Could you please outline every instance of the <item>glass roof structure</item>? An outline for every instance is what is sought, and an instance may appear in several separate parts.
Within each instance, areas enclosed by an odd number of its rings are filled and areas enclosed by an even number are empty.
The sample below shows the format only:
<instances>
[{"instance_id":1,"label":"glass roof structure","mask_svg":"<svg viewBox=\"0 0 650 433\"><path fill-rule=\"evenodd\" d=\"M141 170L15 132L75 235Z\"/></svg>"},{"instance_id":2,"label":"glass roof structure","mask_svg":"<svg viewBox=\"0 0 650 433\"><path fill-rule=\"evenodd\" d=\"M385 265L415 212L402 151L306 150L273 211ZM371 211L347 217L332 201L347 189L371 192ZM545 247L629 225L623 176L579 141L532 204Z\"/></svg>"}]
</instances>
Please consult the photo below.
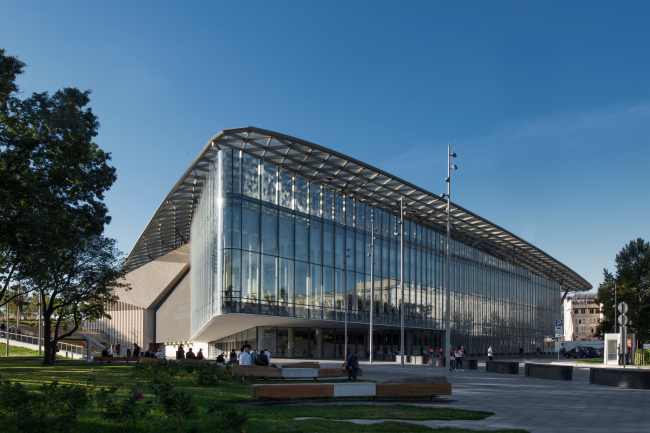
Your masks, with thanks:
<instances>
[{"instance_id":1,"label":"glass roof structure","mask_svg":"<svg viewBox=\"0 0 650 433\"><path fill-rule=\"evenodd\" d=\"M219 150L226 148L236 149L333 189L343 196L350 197L398 216L400 197L404 200L405 218L441 233L446 233L446 200L384 171L322 146L282 134L254 127L243 127L223 130L210 139L198 156L166 197L141 235L123 265L126 271L132 271L190 242L190 224L201 194L206 174L214 162ZM452 202L450 210L451 216L451 238L562 285L562 291L586 291L593 288L585 279L543 251L504 229Z\"/></svg>"}]
</instances>

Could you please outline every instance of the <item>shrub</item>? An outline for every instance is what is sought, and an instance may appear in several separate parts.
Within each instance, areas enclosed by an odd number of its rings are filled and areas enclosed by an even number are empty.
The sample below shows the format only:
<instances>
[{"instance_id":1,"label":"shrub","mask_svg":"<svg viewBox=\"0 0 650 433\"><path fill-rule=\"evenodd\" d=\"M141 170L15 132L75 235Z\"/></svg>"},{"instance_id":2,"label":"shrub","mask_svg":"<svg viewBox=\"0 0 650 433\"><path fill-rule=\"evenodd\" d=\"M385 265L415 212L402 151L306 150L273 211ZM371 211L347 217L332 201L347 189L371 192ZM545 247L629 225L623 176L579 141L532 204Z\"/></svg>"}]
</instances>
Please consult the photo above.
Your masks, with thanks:
<instances>
[{"instance_id":1,"label":"shrub","mask_svg":"<svg viewBox=\"0 0 650 433\"><path fill-rule=\"evenodd\" d=\"M208 409L208 413L214 418L213 425L220 427L226 430L240 430L242 426L246 421L247 417L246 413L232 405L224 402L216 401Z\"/></svg>"}]
</instances>

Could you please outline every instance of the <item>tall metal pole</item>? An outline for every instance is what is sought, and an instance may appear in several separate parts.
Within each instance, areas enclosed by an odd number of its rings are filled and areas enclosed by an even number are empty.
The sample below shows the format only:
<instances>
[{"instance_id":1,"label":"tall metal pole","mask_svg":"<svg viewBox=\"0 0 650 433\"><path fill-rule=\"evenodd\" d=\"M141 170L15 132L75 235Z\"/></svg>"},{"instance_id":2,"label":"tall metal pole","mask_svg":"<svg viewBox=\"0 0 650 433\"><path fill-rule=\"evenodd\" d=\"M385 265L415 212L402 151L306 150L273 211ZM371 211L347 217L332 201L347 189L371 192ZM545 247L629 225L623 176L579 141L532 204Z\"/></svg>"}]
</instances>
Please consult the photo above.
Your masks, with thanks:
<instances>
[{"instance_id":1,"label":"tall metal pole","mask_svg":"<svg viewBox=\"0 0 650 433\"><path fill-rule=\"evenodd\" d=\"M347 360L347 355L348 333L348 304L347 281L347 258L349 257L348 253L349 249L344 252L344 296L344 330L344 360Z\"/></svg>"},{"instance_id":2,"label":"tall metal pole","mask_svg":"<svg viewBox=\"0 0 650 433\"><path fill-rule=\"evenodd\" d=\"M403 195L400 199L400 286L401 294L400 323L401 321L400 328L401 356L401 366L404 367L405 357L405 346L404 325L405 321L404 288L404 223L403 219L404 215L403 202Z\"/></svg>"},{"instance_id":3,"label":"tall metal pole","mask_svg":"<svg viewBox=\"0 0 650 433\"><path fill-rule=\"evenodd\" d=\"M450 195L450 172L451 168L450 161L451 155L450 146L448 143L448 168L447 183L448 187L447 194L447 232L446 255L446 285L445 316L445 357L449 364L445 370L445 375L448 376L451 361L450 356L450 202L451 204Z\"/></svg>"},{"instance_id":4,"label":"tall metal pole","mask_svg":"<svg viewBox=\"0 0 650 433\"><path fill-rule=\"evenodd\" d=\"M39 311L38 332L38 353L40 357L42 354L41 346L42 330L42 306L40 293L40 291L38 295L39 297Z\"/></svg>"},{"instance_id":5,"label":"tall metal pole","mask_svg":"<svg viewBox=\"0 0 650 433\"><path fill-rule=\"evenodd\" d=\"M7 302L6 307L6 330L5 336L6 334L6 355L8 358L9 354L9 302Z\"/></svg>"},{"instance_id":6,"label":"tall metal pole","mask_svg":"<svg viewBox=\"0 0 650 433\"><path fill-rule=\"evenodd\" d=\"M370 349L369 362L373 364L373 349L374 325L373 321L374 317L374 257L374 243L375 237L374 220L371 225L371 244L369 245L371 252L369 255L371 259L370 272L371 289L370 292L371 301L370 316Z\"/></svg>"},{"instance_id":7,"label":"tall metal pole","mask_svg":"<svg viewBox=\"0 0 650 433\"><path fill-rule=\"evenodd\" d=\"M614 317L615 331L615 335L618 331L617 330L617 288L616 283L615 281L614 290Z\"/></svg>"}]
</instances>

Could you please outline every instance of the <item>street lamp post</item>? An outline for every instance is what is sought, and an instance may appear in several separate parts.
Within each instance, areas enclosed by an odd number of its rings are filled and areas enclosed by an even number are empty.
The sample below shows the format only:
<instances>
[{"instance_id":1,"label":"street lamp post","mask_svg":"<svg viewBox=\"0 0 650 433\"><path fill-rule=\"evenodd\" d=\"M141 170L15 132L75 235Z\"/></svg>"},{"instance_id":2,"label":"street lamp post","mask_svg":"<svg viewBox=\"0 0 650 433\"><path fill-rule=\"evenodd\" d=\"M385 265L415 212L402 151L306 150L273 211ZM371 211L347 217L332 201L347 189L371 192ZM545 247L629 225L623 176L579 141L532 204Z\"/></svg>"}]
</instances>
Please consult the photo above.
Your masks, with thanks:
<instances>
[{"instance_id":1,"label":"street lamp post","mask_svg":"<svg viewBox=\"0 0 650 433\"><path fill-rule=\"evenodd\" d=\"M375 235L374 220L371 226L371 244L369 245L371 252L367 255L371 258L370 271L370 279L371 285L370 296L371 300L370 307L370 341L369 348L370 352L369 357L369 362L373 364L373 355L374 319L374 263L374 240L376 239Z\"/></svg>"},{"instance_id":2,"label":"street lamp post","mask_svg":"<svg viewBox=\"0 0 650 433\"><path fill-rule=\"evenodd\" d=\"M349 248L345 250L344 259L344 318L344 346L343 350L344 354L344 360L347 360L347 354L348 334L347 329L348 331L348 304L347 281L347 272L348 274L347 265L347 259L349 256L348 251L349 253Z\"/></svg>"},{"instance_id":3,"label":"street lamp post","mask_svg":"<svg viewBox=\"0 0 650 433\"><path fill-rule=\"evenodd\" d=\"M451 153L450 146L448 143L448 172L446 180L448 188L446 194L442 193L441 197L447 197L447 232L446 255L446 285L445 316L445 357L449 363L451 362L450 357L451 350L450 337L450 207L451 203L450 196L450 178L451 170L457 170L457 165L451 165L451 158L457 157L456 153ZM445 376L448 376L450 369L446 368Z\"/></svg>"},{"instance_id":4,"label":"street lamp post","mask_svg":"<svg viewBox=\"0 0 650 433\"><path fill-rule=\"evenodd\" d=\"M404 367L405 358L404 325L405 321L404 314L405 305L404 307L404 234L404 223L403 219L404 215L403 202L403 195L400 199L400 218L399 222L400 226L400 284L401 297L400 318L400 331L401 353L400 351L401 359L401 367Z\"/></svg>"}]
</instances>

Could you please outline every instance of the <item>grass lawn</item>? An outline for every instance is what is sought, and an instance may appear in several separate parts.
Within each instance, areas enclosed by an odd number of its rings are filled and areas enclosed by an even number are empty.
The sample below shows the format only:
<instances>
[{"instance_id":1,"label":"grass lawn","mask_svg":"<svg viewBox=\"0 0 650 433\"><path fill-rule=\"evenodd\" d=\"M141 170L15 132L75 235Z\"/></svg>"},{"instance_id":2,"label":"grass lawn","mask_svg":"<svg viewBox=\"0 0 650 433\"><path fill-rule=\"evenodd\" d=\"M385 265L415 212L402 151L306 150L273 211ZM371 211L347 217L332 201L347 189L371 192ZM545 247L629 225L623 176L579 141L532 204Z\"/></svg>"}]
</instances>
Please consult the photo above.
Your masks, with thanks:
<instances>
[{"instance_id":1,"label":"grass lawn","mask_svg":"<svg viewBox=\"0 0 650 433\"><path fill-rule=\"evenodd\" d=\"M9 344L9 356L38 356L38 351L27 348L16 346ZM0 357L4 357L6 354L6 343L0 343Z\"/></svg>"},{"instance_id":2,"label":"grass lawn","mask_svg":"<svg viewBox=\"0 0 650 433\"><path fill-rule=\"evenodd\" d=\"M581 363L594 364L603 364L604 362L604 358L592 358L588 359L577 359L573 362Z\"/></svg>"},{"instance_id":3,"label":"grass lawn","mask_svg":"<svg viewBox=\"0 0 650 433\"><path fill-rule=\"evenodd\" d=\"M197 386L195 377L188 375L168 379L175 389L186 392L198 410L192 418L174 426L165 416L153 410L153 395L148 383L133 375L133 365L120 365L94 364L73 360L58 360L54 367L43 366L40 360L10 360L0 360L0 378L21 382L28 390L35 391L41 384L57 381L61 384L72 384L102 387L113 385L129 386L145 395L143 399L152 408L140 421L134 431L140 432L183 431L217 431L221 433L240 430L226 430L213 422L208 409L216 402L239 403L255 401L249 397L250 384L263 382L243 381L222 381L211 387ZM293 404L286 406L247 407L243 409L249 419L240 429L248 433L265 432L280 432L285 433L312 432L331 433L343 431L380 433L385 432L438 432L461 433L477 430L443 429L432 429L424 426L392 421L366 425L360 425L338 420L351 419L428 420L482 420L493 414L489 412L457 410L448 408L418 407L400 404L389 405L342 404L309 406ZM71 432L83 432L94 431L122 433L132 430L105 418L101 407L91 407L82 413ZM316 417L321 419L296 421L296 417ZM524 433L524 430L499 430L503 433Z\"/></svg>"}]
</instances>

